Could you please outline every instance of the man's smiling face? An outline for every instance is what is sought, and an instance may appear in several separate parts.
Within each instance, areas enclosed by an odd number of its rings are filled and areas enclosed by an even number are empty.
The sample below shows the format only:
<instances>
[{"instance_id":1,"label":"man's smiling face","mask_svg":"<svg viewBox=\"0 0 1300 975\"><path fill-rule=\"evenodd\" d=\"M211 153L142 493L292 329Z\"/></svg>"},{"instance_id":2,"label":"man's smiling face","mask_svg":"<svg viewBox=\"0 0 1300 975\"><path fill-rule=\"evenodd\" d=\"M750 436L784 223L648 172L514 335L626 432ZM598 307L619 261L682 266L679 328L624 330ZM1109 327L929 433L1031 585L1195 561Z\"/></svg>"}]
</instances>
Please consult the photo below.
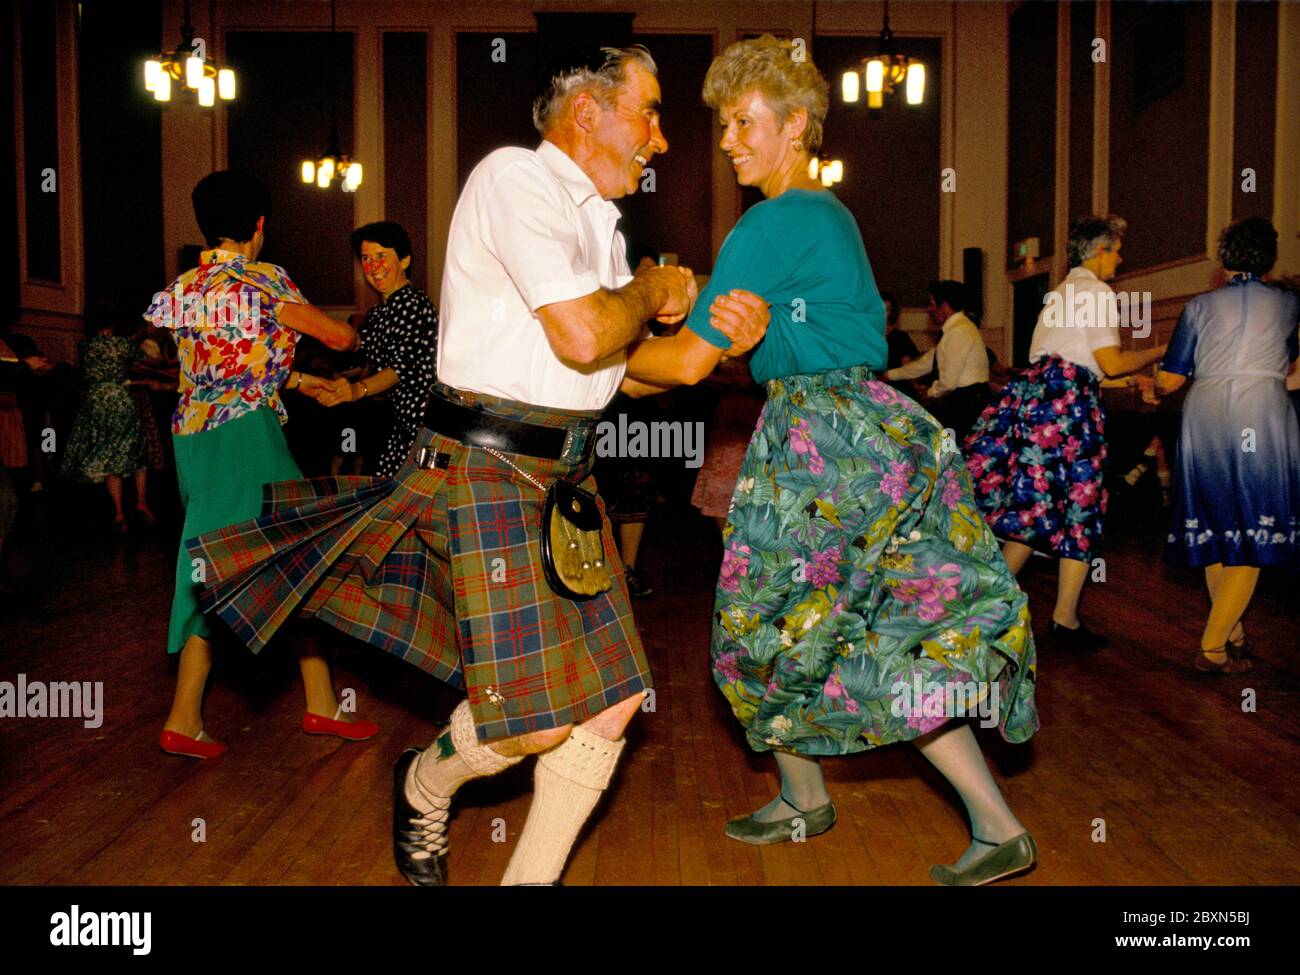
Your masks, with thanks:
<instances>
[{"instance_id":1,"label":"man's smiling face","mask_svg":"<svg viewBox=\"0 0 1300 975\"><path fill-rule=\"evenodd\" d=\"M588 173L601 196L606 200L618 198L636 191L643 172L655 154L667 152L668 144L660 127L660 87L655 76L635 61L625 64L623 81L617 88L613 108L600 107L593 135L596 151L588 160Z\"/></svg>"}]
</instances>

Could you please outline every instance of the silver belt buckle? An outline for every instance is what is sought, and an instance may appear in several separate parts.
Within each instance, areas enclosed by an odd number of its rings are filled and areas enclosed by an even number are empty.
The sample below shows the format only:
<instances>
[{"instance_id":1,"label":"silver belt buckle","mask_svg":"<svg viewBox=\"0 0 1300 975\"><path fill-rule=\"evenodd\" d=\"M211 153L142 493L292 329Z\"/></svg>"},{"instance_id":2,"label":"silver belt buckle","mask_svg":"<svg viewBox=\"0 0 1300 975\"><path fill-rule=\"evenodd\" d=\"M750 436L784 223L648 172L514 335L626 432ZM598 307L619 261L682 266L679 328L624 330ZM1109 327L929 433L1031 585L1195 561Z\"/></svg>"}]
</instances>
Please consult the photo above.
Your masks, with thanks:
<instances>
[{"instance_id":1,"label":"silver belt buckle","mask_svg":"<svg viewBox=\"0 0 1300 975\"><path fill-rule=\"evenodd\" d=\"M438 451L435 450L432 445L417 448L414 460L417 467L426 470L432 470L437 469L437 465Z\"/></svg>"},{"instance_id":2,"label":"silver belt buckle","mask_svg":"<svg viewBox=\"0 0 1300 975\"><path fill-rule=\"evenodd\" d=\"M594 425L580 430L571 429L567 430L560 459L563 463L578 463L586 456L588 444L594 432Z\"/></svg>"}]
</instances>

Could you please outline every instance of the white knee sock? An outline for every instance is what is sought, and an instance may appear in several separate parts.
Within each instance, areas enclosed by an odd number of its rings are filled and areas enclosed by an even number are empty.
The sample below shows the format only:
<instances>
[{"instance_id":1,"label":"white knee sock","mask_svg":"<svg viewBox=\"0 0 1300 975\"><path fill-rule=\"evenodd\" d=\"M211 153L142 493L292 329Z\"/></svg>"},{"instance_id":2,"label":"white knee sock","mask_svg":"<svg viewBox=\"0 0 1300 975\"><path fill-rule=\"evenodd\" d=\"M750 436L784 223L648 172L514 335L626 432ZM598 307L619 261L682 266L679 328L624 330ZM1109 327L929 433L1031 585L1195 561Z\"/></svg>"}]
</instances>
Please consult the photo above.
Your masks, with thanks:
<instances>
[{"instance_id":1,"label":"white knee sock","mask_svg":"<svg viewBox=\"0 0 1300 975\"><path fill-rule=\"evenodd\" d=\"M453 711L449 728L413 763L405 785L406 798L418 809L427 813L435 808L444 809L449 808L451 798L460 786L471 779L495 774L521 761L523 756L513 757L502 756L488 746L479 744L468 700L464 701Z\"/></svg>"},{"instance_id":2,"label":"white knee sock","mask_svg":"<svg viewBox=\"0 0 1300 975\"><path fill-rule=\"evenodd\" d=\"M553 883L559 879L571 849L579 833L611 779L626 740L610 741L575 725L569 738L559 746L539 756L535 776L535 792L523 831L501 885Z\"/></svg>"}]
</instances>

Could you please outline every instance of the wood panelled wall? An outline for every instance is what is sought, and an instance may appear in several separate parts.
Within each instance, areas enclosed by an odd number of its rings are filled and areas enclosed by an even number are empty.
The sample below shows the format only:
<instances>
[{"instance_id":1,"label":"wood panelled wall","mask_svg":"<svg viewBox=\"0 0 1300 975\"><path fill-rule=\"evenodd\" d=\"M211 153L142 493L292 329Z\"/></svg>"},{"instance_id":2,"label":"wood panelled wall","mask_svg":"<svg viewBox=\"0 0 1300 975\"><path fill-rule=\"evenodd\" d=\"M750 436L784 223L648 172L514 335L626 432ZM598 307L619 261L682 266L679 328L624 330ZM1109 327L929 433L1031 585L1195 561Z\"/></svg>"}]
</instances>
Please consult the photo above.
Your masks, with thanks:
<instances>
[{"instance_id":1,"label":"wood panelled wall","mask_svg":"<svg viewBox=\"0 0 1300 975\"><path fill-rule=\"evenodd\" d=\"M635 34L633 39L649 47L658 64L663 107L663 131L670 144L668 153L653 160L654 192L640 192L617 201L623 216L620 226L631 245L677 254L680 264L703 271L712 267L714 253L711 229L712 165L717 149L718 133L714 114L700 101L701 84L713 56L713 37L708 34Z\"/></svg>"},{"instance_id":2,"label":"wood panelled wall","mask_svg":"<svg viewBox=\"0 0 1300 975\"><path fill-rule=\"evenodd\" d=\"M310 302L328 306L351 305L355 299L349 236L354 227L354 201L336 185L326 190L301 182L300 162L322 155L330 137L330 34L318 31L231 31L226 38L226 48L243 81L240 97L227 109L227 155L229 168L244 170L259 178L271 194L273 212L266 225L266 242L260 258L283 266ZM353 115L354 37L345 30L334 38L335 78L335 109L344 152L355 151ZM199 242L197 226L191 218L195 243Z\"/></svg>"},{"instance_id":3,"label":"wood panelled wall","mask_svg":"<svg viewBox=\"0 0 1300 975\"><path fill-rule=\"evenodd\" d=\"M815 59L832 83L831 106L826 120L824 155L845 161L847 177L834 191L857 217L878 287L896 292L904 306L925 307L928 303L927 285L940 277L940 253L934 245L941 228L941 195L933 190L942 184L942 117L940 96L945 79L942 42L934 38L903 38L897 45L898 52L920 59L926 66L926 100L919 106L892 105L878 112L869 112L862 103L846 106L837 95L842 72L879 48L879 37L828 36L816 38ZM956 174L958 193L962 192L962 178L981 179L983 174L960 172Z\"/></svg>"},{"instance_id":4,"label":"wood panelled wall","mask_svg":"<svg viewBox=\"0 0 1300 975\"><path fill-rule=\"evenodd\" d=\"M1069 107L1069 198L1067 210L1070 220L1091 212L1093 191L1092 166L1094 147L1094 81L1095 65L1092 59L1096 29L1096 3L1090 0L1070 4L1069 70L1070 74Z\"/></svg>"},{"instance_id":5,"label":"wood panelled wall","mask_svg":"<svg viewBox=\"0 0 1300 975\"><path fill-rule=\"evenodd\" d=\"M1268 96L1277 90L1277 57L1270 56L1277 43L1278 5L1274 0L1238 4L1236 9L1233 183L1233 218L1255 216L1271 217L1273 211L1276 100ZM1248 168L1253 172L1253 182L1245 172Z\"/></svg>"},{"instance_id":6,"label":"wood panelled wall","mask_svg":"<svg viewBox=\"0 0 1300 975\"><path fill-rule=\"evenodd\" d=\"M384 218L401 223L413 242L412 263L408 274L417 286L428 290L426 242L428 231L428 196L424 161L428 135L428 44L425 32L394 32L383 35L383 183L385 191Z\"/></svg>"},{"instance_id":7,"label":"wood panelled wall","mask_svg":"<svg viewBox=\"0 0 1300 975\"><path fill-rule=\"evenodd\" d=\"M1006 216L1007 236L1011 243L1031 237L1039 237L1041 259L1054 255L1054 181L1058 121L1055 107L1057 84L1057 6L1045 0L1034 0L1018 7L1010 19L1010 114L1008 156L1008 199ZM998 257L1010 261L1010 253Z\"/></svg>"},{"instance_id":8,"label":"wood panelled wall","mask_svg":"<svg viewBox=\"0 0 1300 975\"><path fill-rule=\"evenodd\" d=\"M96 112L106 100L136 99L159 116L161 151L157 167L144 166L125 195L159 200L162 214L160 286L179 270L181 248L198 240L188 196L205 173L238 164L275 183L274 217L266 256L282 261L309 294L341 316L371 298L346 249L346 229L386 216L397 216L417 236L415 278L437 295L448 226L468 154L478 156L475 132L493 136L504 120L501 97L532 96L532 83L505 91L500 84L465 88L458 57L475 35L512 38L535 32L537 12L608 12L608 4L594 0L466 0L456 3L344 0L338 4L338 31L352 42L353 60L340 87L339 115L344 145L367 166L362 191L350 197L311 197L296 179L299 160L320 153L329 130L324 90L327 66L309 39L328 30L328 5L305 2L268 4L255 0L212 0L192 7L194 29L212 55L240 71L240 95L234 106L205 110L178 102L159 109L137 83L85 87L83 101L62 94L56 120L61 145L76 147L76 111ZM866 201L852 203L867 236L881 235L872 257L896 256L915 281L903 291L920 304L918 281L960 275L962 247L980 246L991 260L1006 250L1005 227L987 217L1005 206L1006 3L894 4L889 14L900 43L934 50L926 110L935 113L923 160L913 151L884 151L888 165L852 163L842 194ZM671 151L656 168L657 194L623 201L627 233L706 271L742 209L733 174L716 145L715 124L697 94L709 58L735 39L765 32L809 39L809 50L873 46L884 14L882 2L812 3L808 0L642 0L628 5L637 35L661 47ZM79 331L80 280L49 297L23 280L18 304L23 326ZM80 4L55 0L59 76L76 75ZM80 272L81 206L69 196L60 203L61 262ZM991 281L984 301L996 348L1008 305L1005 281ZM844 158L864 148L878 154L877 127L838 127ZM179 36L180 5L154 3L160 47L171 47ZM884 206L899 179L918 179L920 206ZM961 169L958 192L942 193L934 175L936 165ZM509 109L525 143L535 140L526 114ZM914 306L905 310L904 325L924 325L924 312ZM274 51L254 50L259 34ZM65 173L81 183L75 164ZM98 40L79 38L89 51Z\"/></svg>"},{"instance_id":9,"label":"wood panelled wall","mask_svg":"<svg viewBox=\"0 0 1300 975\"><path fill-rule=\"evenodd\" d=\"M141 98L106 97L101 93L130 91L139 81L142 60L159 52L161 2L152 0L139 4L140 17L123 17L109 4L86 4L81 11L81 49L94 56L79 59L80 98L89 110L80 113L84 246L86 304L101 300L111 301L122 315L138 319L151 302L153 294L165 284L162 233L161 168L161 127L158 107Z\"/></svg>"},{"instance_id":10,"label":"wood panelled wall","mask_svg":"<svg viewBox=\"0 0 1300 975\"><path fill-rule=\"evenodd\" d=\"M1008 146L1008 240L1037 234L1054 285L1066 272L1064 247L1068 220L1084 212L1118 212L1130 222L1116 289L1150 294L1153 303L1154 335L1139 342L1126 332L1125 344L1147 345L1167 337L1187 299L1219 283L1213 243L1229 218L1247 215L1269 216L1280 230L1278 275L1292 276L1300 270L1300 7L1273 2L1178 4L1121 3L1101 0L1058 5L1028 2L1015 5L1010 24L1012 88ZM1043 113L1049 95L1040 89L1049 80L1056 90L1055 126ZM1065 141L1049 159L1045 131L1053 128ZM1042 68L1037 90L1027 79L1033 66ZM1253 169L1254 183L1242 183L1245 168ZM1049 62L1069 66L1053 76Z\"/></svg>"},{"instance_id":11,"label":"wood panelled wall","mask_svg":"<svg viewBox=\"0 0 1300 975\"><path fill-rule=\"evenodd\" d=\"M1147 269L1204 253L1208 200L1209 96L1210 4L1114 4L1112 10L1110 132L1110 209L1130 221L1123 252L1127 271Z\"/></svg>"}]
</instances>

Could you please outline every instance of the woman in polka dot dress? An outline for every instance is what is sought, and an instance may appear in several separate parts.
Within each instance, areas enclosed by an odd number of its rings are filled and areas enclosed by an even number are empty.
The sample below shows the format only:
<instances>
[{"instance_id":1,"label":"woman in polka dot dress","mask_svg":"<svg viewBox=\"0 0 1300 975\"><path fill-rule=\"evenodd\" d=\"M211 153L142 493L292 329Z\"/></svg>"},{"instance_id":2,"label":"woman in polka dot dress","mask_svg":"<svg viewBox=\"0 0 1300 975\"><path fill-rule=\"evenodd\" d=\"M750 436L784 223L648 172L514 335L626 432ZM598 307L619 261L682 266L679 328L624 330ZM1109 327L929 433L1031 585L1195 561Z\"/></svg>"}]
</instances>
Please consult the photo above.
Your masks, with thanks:
<instances>
[{"instance_id":1,"label":"woman in polka dot dress","mask_svg":"<svg viewBox=\"0 0 1300 975\"><path fill-rule=\"evenodd\" d=\"M409 281L406 274L412 260L409 236L401 225L387 220L366 225L353 232L350 243L367 282L383 299L368 311L359 330L361 338L360 352L380 371L354 383L342 379L311 395L327 407L360 399L392 389L393 425L375 472L380 477L392 477L401 469L421 426L426 399L435 380L438 311L427 295Z\"/></svg>"}]
</instances>

